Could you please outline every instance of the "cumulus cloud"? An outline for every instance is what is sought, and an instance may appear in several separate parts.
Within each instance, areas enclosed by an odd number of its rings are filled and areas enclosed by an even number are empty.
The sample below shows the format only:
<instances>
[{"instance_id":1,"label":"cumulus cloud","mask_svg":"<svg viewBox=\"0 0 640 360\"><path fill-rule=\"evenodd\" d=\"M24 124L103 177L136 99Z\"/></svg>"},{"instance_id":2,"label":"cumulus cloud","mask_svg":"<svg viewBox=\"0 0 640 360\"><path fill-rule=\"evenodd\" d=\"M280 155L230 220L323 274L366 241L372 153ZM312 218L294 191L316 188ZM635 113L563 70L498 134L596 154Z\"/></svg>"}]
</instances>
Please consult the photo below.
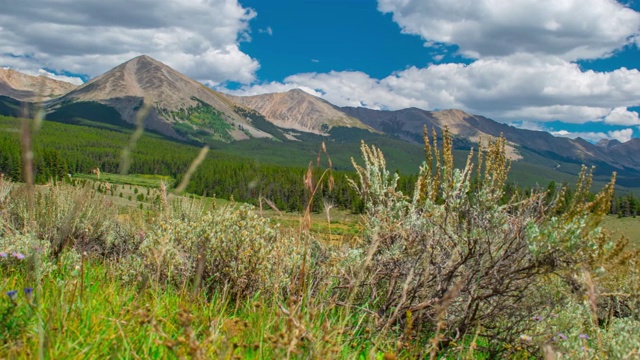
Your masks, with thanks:
<instances>
[{"instance_id":1,"label":"cumulus cloud","mask_svg":"<svg viewBox=\"0 0 640 360\"><path fill-rule=\"evenodd\" d=\"M570 132L566 130L552 131L551 130L551 134L555 136L565 137L574 139L580 137L591 142L596 142L602 139L614 139L623 142L629 141L633 136L633 130L630 128L620 130L610 131L606 133L602 132Z\"/></svg>"},{"instance_id":2,"label":"cumulus cloud","mask_svg":"<svg viewBox=\"0 0 640 360\"><path fill-rule=\"evenodd\" d=\"M613 51L636 41L640 28L640 14L613 0L519 0L505 1L483 0L463 0L459 1L441 0L378 0L378 9L382 12L392 14L393 19L401 28L404 33L419 35L427 42L435 42L458 45L461 53L473 58L481 58L489 56L504 56L517 53L526 53L558 56L570 60L596 58L608 55Z\"/></svg>"},{"instance_id":3,"label":"cumulus cloud","mask_svg":"<svg viewBox=\"0 0 640 360\"><path fill-rule=\"evenodd\" d=\"M433 64L423 68L412 67L392 74L382 79L375 79L362 72L346 71L340 72L295 74L282 81L243 87L236 94L252 95L261 93L285 91L297 87L309 88L326 100L340 106L364 106L369 108L394 110L413 106L426 109L438 109L457 108L476 114L482 114L503 122L520 121L551 121L558 120L574 123L582 123L599 119L607 124L630 125L637 124L637 112L628 112L625 108L640 105L640 70L623 68L609 72L582 71L578 65L556 57L540 57L524 54L516 54L509 57L481 59L468 65L451 63Z\"/></svg>"},{"instance_id":4,"label":"cumulus cloud","mask_svg":"<svg viewBox=\"0 0 640 360\"><path fill-rule=\"evenodd\" d=\"M638 113L633 111L629 111L623 107L619 107L613 109L608 115L603 118L604 122L608 124L617 125L623 125L627 126L636 125L640 125L640 118Z\"/></svg>"},{"instance_id":5,"label":"cumulus cloud","mask_svg":"<svg viewBox=\"0 0 640 360\"><path fill-rule=\"evenodd\" d=\"M248 22L256 15L253 10L244 8L235 0L192 1L188 0L86 0L81 2L70 0L31 0L14 2L9 6L4 6L0 18L0 63L15 68L34 71L43 67L95 76L129 59L141 54L147 54L192 77L208 84L216 84L226 81L250 82L255 80L255 73L259 67L258 62L239 49L239 41L248 38Z\"/></svg>"},{"instance_id":6,"label":"cumulus cloud","mask_svg":"<svg viewBox=\"0 0 640 360\"><path fill-rule=\"evenodd\" d=\"M630 140L633 136L633 130L629 128L625 129L612 131L609 131L608 134L610 138L618 140L622 142L625 142Z\"/></svg>"}]
</instances>

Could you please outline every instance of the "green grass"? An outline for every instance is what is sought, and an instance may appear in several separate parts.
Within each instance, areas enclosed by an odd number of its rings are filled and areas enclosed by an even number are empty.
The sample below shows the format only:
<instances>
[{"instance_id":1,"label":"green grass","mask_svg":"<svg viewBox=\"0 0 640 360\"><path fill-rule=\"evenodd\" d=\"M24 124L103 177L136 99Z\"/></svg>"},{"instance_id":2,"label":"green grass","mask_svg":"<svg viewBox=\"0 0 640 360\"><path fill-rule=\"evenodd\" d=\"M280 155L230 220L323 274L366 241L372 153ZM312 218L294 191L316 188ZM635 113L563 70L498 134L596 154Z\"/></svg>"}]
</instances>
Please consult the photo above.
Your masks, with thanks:
<instances>
[{"instance_id":1,"label":"green grass","mask_svg":"<svg viewBox=\"0 0 640 360\"><path fill-rule=\"evenodd\" d=\"M125 283L115 275L108 263L85 259L78 268L62 263L38 284L32 283L29 263L31 258L9 266L0 266L0 293L19 290L13 301L6 295L0 299L0 314L4 329L0 330L0 358L37 358L40 354L45 358L175 358L183 356L206 359L254 358L269 359L285 357L290 344L299 341L292 338L302 325L309 337L292 346L301 359L311 355L334 358L357 358L365 354L371 342L361 334L349 334L340 331L344 319L337 307L319 307L320 299L309 305L315 312L304 311L295 316L297 325L281 309L296 312L286 304L279 305L272 299L262 297L236 303L221 294L216 294L206 297L201 293L191 291L188 286L180 289L169 286L147 286L142 278L130 283ZM24 295L22 288L35 287L32 296ZM360 321L356 318L347 321Z\"/></svg>"},{"instance_id":2,"label":"green grass","mask_svg":"<svg viewBox=\"0 0 640 360\"><path fill-rule=\"evenodd\" d=\"M95 181L99 181L108 182L112 184L121 184L141 186L142 187L159 188L161 183L163 182L170 188L173 184L175 180L169 176L149 174L131 174L125 175L109 173L101 173L99 177L93 174L84 174L78 173L73 176L74 178L83 179L89 179Z\"/></svg>"},{"instance_id":3,"label":"green grass","mask_svg":"<svg viewBox=\"0 0 640 360\"><path fill-rule=\"evenodd\" d=\"M602 227L610 231L614 234L619 236L623 235L629 239L631 244L632 244L636 247L640 248L640 217L628 217L620 218L612 215L607 217L603 220Z\"/></svg>"}]
</instances>

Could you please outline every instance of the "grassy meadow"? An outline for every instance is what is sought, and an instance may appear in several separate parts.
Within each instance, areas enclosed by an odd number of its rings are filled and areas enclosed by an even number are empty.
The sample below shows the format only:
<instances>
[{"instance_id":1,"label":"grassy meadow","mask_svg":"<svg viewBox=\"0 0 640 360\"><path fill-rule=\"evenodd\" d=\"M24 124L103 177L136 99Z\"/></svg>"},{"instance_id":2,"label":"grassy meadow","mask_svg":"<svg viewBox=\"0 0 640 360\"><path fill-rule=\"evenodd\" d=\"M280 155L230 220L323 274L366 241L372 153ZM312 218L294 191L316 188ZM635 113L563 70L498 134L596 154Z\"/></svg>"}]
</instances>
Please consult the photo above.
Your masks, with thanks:
<instances>
[{"instance_id":1,"label":"grassy meadow","mask_svg":"<svg viewBox=\"0 0 640 360\"><path fill-rule=\"evenodd\" d=\"M611 215L606 217L603 221L602 226L605 229L612 232L613 236L624 236L629 239L631 244L636 247L640 248L640 218L636 217L627 217L619 218L616 216Z\"/></svg>"}]
</instances>

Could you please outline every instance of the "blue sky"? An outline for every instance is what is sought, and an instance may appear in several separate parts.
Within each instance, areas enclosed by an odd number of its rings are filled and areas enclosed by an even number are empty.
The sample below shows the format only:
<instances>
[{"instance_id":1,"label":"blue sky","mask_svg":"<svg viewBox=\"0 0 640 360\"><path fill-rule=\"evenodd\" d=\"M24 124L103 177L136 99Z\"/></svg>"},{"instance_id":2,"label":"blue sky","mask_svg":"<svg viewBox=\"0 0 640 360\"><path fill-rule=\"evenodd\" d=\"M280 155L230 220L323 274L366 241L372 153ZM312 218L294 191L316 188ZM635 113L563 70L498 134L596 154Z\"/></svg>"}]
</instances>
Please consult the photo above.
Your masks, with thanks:
<instances>
[{"instance_id":1,"label":"blue sky","mask_svg":"<svg viewBox=\"0 0 640 360\"><path fill-rule=\"evenodd\" d=\"M624 140L640 136L640 50L640 1L588 0L514 0L507 2L484 0L244 0L83 0L31 0L4 4L0 20L0 65L31 73L44 73L79 84L139 54L147 54L220 91L248 95L300 88L340 106L361 106L390 110L413 106L429 110L457 108L525 128L549 131L559 136L581 136L593 142L603 137Z\"/></svg>"},{"instance_id":2,"label":"blue sky","mask_svg":"<svg viewBox=\"0 0 640 360\"><path fill-rule=\"evenodd\" d=\"M252 41L239 44L242 50L261 60L261 67L257 74L262 81L281 81L286 77L296 73L342 71L356 70L364 72L373 77L382 78L397 70L401 70L411 66L426 66L433 61L434 50L423 46L424 41L417 36L402 34L397 24L393 22L390 14L383 14L377 10L375 1L357 0L323 0L317 1L273 0L268 2L261 0L249 0L242 3L256 10L258 15L252 22Z\"/></svg>"}]
</instances>

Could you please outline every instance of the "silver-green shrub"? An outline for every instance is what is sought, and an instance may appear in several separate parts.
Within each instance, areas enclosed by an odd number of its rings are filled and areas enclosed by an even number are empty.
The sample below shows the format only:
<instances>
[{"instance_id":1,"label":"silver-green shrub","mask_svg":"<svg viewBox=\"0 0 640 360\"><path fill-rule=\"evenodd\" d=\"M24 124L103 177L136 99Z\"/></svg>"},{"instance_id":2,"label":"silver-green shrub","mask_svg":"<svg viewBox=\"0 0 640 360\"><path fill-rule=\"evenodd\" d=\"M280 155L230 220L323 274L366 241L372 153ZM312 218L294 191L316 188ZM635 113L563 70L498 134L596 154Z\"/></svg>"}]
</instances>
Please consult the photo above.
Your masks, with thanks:
<instances>
[{"instance_id":1,"label":"silver-green shrub","mask_svg":"<svg viewBox=\"0 0 640 360\"><path fill-rule=\"evenodd\" d=\"M590 202L582 188L588 188L590 177L584 170L578 185L578 194L565 212L558 216L554 202L546 202L544 193L534 193L528 196L516 196L505 203L501 201L510 165L505 152L506 141L502 138L487 142L488 146L480 149L475 167L471 153L464 169L453 168L452 140L447 131L443 133L442 151L437 148L435 132L431 144L425 130L426 160L421 168L413 197L409 198L396 189L397 175L388 173L383 154L376 148L362 145L363 167L354 163L360 179L352 184L366 201L365 240L359 249L354 249L344 263L338 294L355 305L367 308L378 315L378 327L384 331L399 329L404 341L431 338L430 353L478 335L489 340L487 350L494 352L508 351L504 344L516 343L523 332L535 325L531 319L558 304L547 283L550 277L561 274L567 279L570 273L589 265L589 255L603 241L596 224L607 210L613 191L613 182Z\"/></svg>"},{"instance_id":2,"label":"silver-green shrub","mask_svg":"<svg viewBox=\"0 0 640 360\"><path fill-rule=\"evenodd\" d=\"M151 278L161 283L166 281L179 285L199 285L212 292L223 290L235 297L243 297L259 292L277 292L290 282L293 270L302 258L301 253L294 245L293 239L282 235L277 226L267 219L259 216L251 206L231 204L205 213L200 217L184 216L169 216L158 221L144 237L140 244L137 252L130 261L137 261L143 265ZM184 203L180 208L185 209Z\"/></svg>"},{"instance_id":3,"label":"silver-green shrub","mask_svg":"<svg viewBox=\"0 0 640 360\"><path fill-rule=\"evenodd\" d=\"M613 318L607 326L600 326L592 321L593 314L588 300L569 299L564 306L549 314L542 314L536 318L537 325L528 338L530 343L549 348L556 358L587 359L634 359L640 357L640 321L631 317Z\"/></svg>"},{"instance_id":4,"label":"silver-green shrub","mask_svg":"<svg viewBox=\"0 0 640 360\"><path fill-rule=\"evenodd\" d=\"M11 204L7 206L8 220L12 228L24 234L31 233L50 244L52 257L58 257L65 249L80 246L97 246L109 241L113 235L117 217L117 209L113 203L105 197L88 187L76 187L62 183L51 183L47 185L36 187L30 195L26 186L15 186L11 194Z\"/></svg>"},{"instance_id":5,"label":"silver-green shrub","mask_svg":"<svg viewBox=\"0 0 640 360\"><path fill-rule=\"evenodd\" d=\"M38 247L47 248L47 256L58 258L64 250L81 247L83 251L101 252L107 242L112 242L116 233L117 221L117 207L107 198L86 186L73 186L63 183L50 183L46 185L30 188L23 184L14 184L7 181L0 181L0 236L22 235L26 239L36 239L44 244Z\"/></svg>"},{"instance_id":6,"label":"silver-green shrub","mask_svg":"<svg viewBox=\"0 0 640 360\"><path fill-rule=\"evenodd\" d=\"M116 215L115 208L105 201L105 198L86 188L77 188L64 184L50 184L33 188L31 193L26 185L0 180L0 253L9 255L8 258L29 268L37 278L55 269L57 265L76 267L80 260L80 253L93 250L97 247L101 253L105 241L113 237Z\"/></svg>"}]
</instances>

